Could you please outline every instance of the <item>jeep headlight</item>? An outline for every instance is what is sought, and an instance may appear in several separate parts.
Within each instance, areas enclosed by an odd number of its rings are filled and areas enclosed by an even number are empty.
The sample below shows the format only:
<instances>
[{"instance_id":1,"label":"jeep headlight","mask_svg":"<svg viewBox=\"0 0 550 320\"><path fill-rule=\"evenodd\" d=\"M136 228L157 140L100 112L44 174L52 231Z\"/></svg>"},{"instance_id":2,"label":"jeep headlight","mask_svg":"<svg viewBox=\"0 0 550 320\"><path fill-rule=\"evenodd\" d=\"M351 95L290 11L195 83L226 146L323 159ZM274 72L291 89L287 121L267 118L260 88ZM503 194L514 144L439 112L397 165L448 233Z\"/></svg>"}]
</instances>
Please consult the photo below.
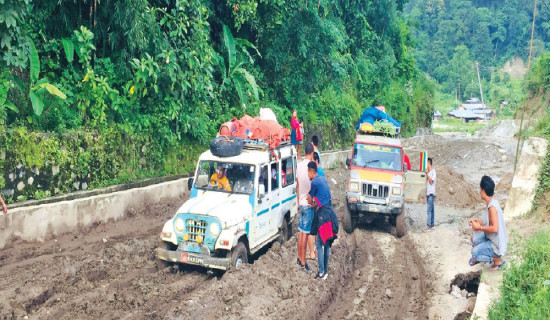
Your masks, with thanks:
<instances>
[{"instance_id":1,"label":"jeep headlight","mask_svg":"<svg viewBox=\"0 0 550 320\"><path fill-rule=\"evenodd\" d=\"M180 232L184 230L184 223L183 219L179 218L177 218L175 222L175 226L176 230Z\"/></svg>"},{"instance_id":2,"label":"jeep headlight","mask_svg":"<svg viewBox=\"0 0 550 320\"><path fill-rule=\"evenodd\" d=\"M219 234L220 230L220 228L218 224L216 223L211 223L210 226L210 233L215 237Z\"/></svg>"},{"instance_id":3,"label":"jeep headlight","mask_svg":"<svg viewBox=\"0 0 550 320\"><path fill-rule=\"evenodd\" d=\"M359 192L359 183L357 182L350 182L350 184L349 191L352 192Z\"/></svg>"},{"instance_id":4,"label":"jeep headlight","mask_svg":"<svg viewBox=\"0 0 550 320\"><path fill-rule=\"evenodd\" d=\"M401 187L393 187L392 190L392 195L396 195L397 196L401 195Z\"/></svg>"}]
</instances>

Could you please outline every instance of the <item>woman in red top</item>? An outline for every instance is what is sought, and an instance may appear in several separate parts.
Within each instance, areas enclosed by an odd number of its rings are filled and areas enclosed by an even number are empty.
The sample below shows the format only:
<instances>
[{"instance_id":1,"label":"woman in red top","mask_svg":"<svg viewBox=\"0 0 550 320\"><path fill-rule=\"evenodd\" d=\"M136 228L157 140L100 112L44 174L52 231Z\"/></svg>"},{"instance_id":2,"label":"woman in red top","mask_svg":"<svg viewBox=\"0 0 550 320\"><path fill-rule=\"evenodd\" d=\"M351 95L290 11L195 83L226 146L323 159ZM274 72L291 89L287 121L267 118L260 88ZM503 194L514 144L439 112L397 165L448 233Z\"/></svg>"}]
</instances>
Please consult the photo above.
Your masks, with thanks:
<instances>
[{"instance_id":1,"label":"woman in red top","mask_svg":"<svg viewBox=\"0 0 550 320\"><path fill-rule=\"evenodd\" d=\"M297 115L297 111L293 110L292 114L291 123L291 142L295 147L297 149L298 157L300 157L300 151L303 138L302 132L303 122L302 123L298 122Z\"/></svg>"}]
</instances>

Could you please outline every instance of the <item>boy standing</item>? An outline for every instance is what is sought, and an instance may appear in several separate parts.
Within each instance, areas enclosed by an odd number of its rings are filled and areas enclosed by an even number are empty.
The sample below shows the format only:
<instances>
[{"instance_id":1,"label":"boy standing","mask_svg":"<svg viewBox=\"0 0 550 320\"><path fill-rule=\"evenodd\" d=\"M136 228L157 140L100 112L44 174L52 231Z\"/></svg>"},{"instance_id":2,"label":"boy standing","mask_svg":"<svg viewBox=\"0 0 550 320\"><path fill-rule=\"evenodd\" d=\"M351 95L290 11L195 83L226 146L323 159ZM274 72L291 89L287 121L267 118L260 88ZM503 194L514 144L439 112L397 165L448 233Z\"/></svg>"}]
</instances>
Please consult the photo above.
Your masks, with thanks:
<instances>
[{"instance_id":1,"label":"boy standing","mask_svg":"<svg viewBox=\"0 0 550 320\"><path fill-rule=\"evenodd\" d=\"M306 261L306 255L308 240L311 230L311 226L314 213L307 199L308 194L311 188L311 182L308 175L308 164L313 158L313 147L311 144L307 144L305 148L305 159L300 162L297 166L296 172L297 182L298 207L299 219L299 230L297 246L298 254L297 264L306 271L311 271ZM312 245L310 248L310 253L312 250Z\"/></svg>"},{"instance_id":2,"label":"boy standing","mask_svg":"<svg viewBox=\"0 0 550 320\"><path fill-rule=\"evenodd\" d=\"M427 225L426 229L428 230L434 227L434 203L436 192L436 172L432 165L432 158L428 158L428 163L427 170L425 171L427 179L426 196L427 194Z\"/></svg>"}]
</instances>

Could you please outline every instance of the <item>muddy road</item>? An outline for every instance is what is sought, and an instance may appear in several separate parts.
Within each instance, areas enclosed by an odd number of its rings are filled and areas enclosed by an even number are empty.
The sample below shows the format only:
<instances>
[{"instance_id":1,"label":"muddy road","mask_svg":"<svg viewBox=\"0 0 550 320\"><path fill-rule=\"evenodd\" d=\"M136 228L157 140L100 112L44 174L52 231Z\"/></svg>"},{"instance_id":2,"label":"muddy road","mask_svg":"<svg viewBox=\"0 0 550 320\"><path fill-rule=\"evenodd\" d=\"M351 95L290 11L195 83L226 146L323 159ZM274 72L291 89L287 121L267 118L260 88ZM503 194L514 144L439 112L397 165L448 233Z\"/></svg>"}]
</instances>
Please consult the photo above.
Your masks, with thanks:
<instances>
[{"instance_id":1,"label":"muddy road","mask_svg":"<svg viewBox=\"0 0 550 320\"><path fill-rule=\"evenodd\" d=\"M462 260L469 251L467 240L467 219L478 212L475 181L481 177L480 164L499 163L498 169L491 167L489 174L502 176L501 197L505 199L512 155L505 159L502 145L488 144L480 139L442 138L425 137L406 140L403 145L411 150L426 148L433 155L439 153L435 167L441 164L441 176L449 177L448 185L437 185L442 201L436 201L436 230L425 232L425 206L421 204L406 204L407 235L399 239L392 236L387 225L380 220L368 226L360 226L351 234L341 232L331 251L328 280L313 281L314 273L305 273L296 264L296 237L292 238L282 246L276 243L254 258L254 263L222 275L209 273L204 269L189 267L163 267L158 264L154 255L162 226L186 199L182 197L166 203L128 209L123 219L76 230L41 243L30 243L16 240L0 251L0 319L94 319L373 319L451 319L468 308L473 298L463 299L449 295L450 282L456 273L471 271ZM340 220L343 210L347 172L343 167L326 171ZM458 148L478 149L479 159L463 158L464 152L450 152ZM317 272L317 261L308 260L312 269ZM493 160L488 154L489 149L495 153Z\"/></svg>"}]
</instances>

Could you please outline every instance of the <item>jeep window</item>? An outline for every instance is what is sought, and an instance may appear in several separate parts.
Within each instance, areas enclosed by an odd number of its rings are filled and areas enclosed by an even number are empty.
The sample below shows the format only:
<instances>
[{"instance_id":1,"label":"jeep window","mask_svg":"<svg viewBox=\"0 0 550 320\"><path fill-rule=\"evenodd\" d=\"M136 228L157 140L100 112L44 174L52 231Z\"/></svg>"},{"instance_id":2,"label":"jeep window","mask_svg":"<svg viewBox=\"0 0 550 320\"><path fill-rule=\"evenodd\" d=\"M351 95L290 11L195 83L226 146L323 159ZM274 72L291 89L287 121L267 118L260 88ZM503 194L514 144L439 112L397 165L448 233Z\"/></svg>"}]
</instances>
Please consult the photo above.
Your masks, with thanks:
<instances>
[{"instance_id":1,"label":"jeep window","mask_svg":"<svg viewBox=\"0 0 550 320\"><path fill-rule=\"evenodd\" d=\"M199 167L195 181L195 188L203 190L212 190L230 193L252 194L254 189L254 184L255 166L244 164L213 161L200 161ZM219 169L221 169L222 174L220 177L220 173Z\"/></svg>"},{"instance_id":2,"label":"jeep window","mask_svg":"<svg viewBox=\"0 0 550 320\"><path fill-rule=\"evenodd\" d=\"M270 177L271 175L271 190L275 190L278 189L279 185L279 163L276 162L271 164Z\"/></svg>"},{"instance_id":3,"label":"jeep window","mask_svg":"<svg viewBox=\"0 0 550 320\"><path fill-rule=\"evenodd\" d=\"M259 180L259 184L263 184L264 185L264 189L266 193L269 191L269 183L268 176L269 178L268 171L268 167L267 165L263 165L261 169L261 172Z\"/></svg>"},{"instance_id":4,"label":"jeep window","mask_svg":"<svg viewBox=\"0 0 550 320\"><path fill-rule=\"evenodd\" d=\"M386 146L362 144L358 143L354 145L352 165L365 168L379 169L395 171L401 171L402 167L402 161L401 150L398 148Z\"/></svg>"},{"instance_id":5,"label":"jeep window","mask_svg":"<svg viewBox=\"0 0 550 320\"><path fill-rule=\"evenodd\" d=\"M283 188L294 184L294 165L293 158L282 159L282 165L281 176Z\"/></svg>"}]
</instances>

